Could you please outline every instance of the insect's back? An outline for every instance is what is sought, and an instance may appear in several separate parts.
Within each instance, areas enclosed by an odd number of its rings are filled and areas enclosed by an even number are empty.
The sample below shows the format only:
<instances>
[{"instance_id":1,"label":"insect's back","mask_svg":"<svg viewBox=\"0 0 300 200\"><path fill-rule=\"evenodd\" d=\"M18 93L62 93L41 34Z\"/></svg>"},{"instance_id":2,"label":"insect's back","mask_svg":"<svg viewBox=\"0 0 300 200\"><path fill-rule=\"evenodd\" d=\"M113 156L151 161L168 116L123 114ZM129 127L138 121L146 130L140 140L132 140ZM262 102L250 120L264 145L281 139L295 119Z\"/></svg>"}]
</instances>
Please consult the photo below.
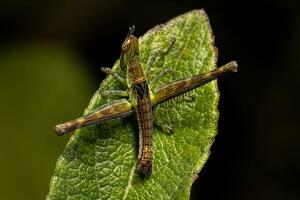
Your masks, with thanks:
<instances>
[{"instance_id":1,"label":"insect's back","mask_svg":"<svg viewBox=\"0 0 300 200\"><path fill-rule=\"evenodd\" d=\"M151 174L152 170L152 138L153 126L152 103L151 101L149 87L140 62L139 51L139 46L138 39L132 35L127 36L127 37L122 45L122 53L120 62L123 69L126 65L127 77L127 84L130 88L131 95L131 101L134 102L135 112L136 110L138 124L139 128L139 145L138 166L138 170L143 176L147 176Z\"/></svg>"},{"instance_id":2,"label":"insect's back","mask_svg":"<svg viewBox=\"0 0 300 200\"><path fill-rule=\"evenodd\" d=\"M146 176L151 174L152 170L152 142L153 122L152 107L148 85L149 84L145 81L142 82L138 84L134 85L133 86L133 92L135 93L137 102L136 109L138 123L139 129L139 145L138 166L138 170L141 174Z\"/></svg>"}]
</instances>

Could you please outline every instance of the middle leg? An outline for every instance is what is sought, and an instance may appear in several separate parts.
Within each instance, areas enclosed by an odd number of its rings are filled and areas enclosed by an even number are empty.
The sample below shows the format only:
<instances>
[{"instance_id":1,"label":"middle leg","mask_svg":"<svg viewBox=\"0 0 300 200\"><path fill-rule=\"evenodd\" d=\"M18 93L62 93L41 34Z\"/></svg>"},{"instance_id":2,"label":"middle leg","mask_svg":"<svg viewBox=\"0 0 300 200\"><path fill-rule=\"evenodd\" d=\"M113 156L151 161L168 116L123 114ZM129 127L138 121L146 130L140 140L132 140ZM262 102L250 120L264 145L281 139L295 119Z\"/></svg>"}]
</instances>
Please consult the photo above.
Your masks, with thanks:
<instances>
[{"instance_id":1,"label":"middle leg","mask_svg":"<svg viewBox=\"0 0 300 200\"><path fill-rule=\"evenodd\" d=\"M116 72L114 71L110 68L104 67L106 68L102 67L101 66L101 71L113 76L114 78L123 84L126 85L126 83L125 78L120 75Z\"/></svg>"},{"instance_id":2,"label":"middle leg","mask_svg":"<svg viewBox=\"0 0 300 200\"><path fill-rule=\"evenodd\" d=\"M153 54L151 55L150 56L150 57L148 61L146 66L145 75L148 76L146 75L150 72L151 68L155 62L158 57L162 58L163 57L168 54L171 49L173 46L176 40L173 36L169 41L168 43L169 43L166 49L162 50L161 49L155 50Z\"/></svg>"}]
</instances>

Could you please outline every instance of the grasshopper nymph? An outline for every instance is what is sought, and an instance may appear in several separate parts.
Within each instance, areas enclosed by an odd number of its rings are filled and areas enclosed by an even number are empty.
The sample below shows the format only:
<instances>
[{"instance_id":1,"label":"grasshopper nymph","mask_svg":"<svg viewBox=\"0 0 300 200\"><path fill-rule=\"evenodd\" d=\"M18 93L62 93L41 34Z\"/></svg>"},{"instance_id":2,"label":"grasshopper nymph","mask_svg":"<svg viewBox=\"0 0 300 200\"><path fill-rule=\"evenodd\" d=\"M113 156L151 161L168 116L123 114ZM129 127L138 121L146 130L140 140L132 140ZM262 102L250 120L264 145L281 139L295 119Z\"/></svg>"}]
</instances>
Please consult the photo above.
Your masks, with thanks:
<instances>
[{"instance_id":1,"label":"grasshopper nymph","mask_svg":"<svg viewBox=\"0 0 300 200\"><path fill-rule=\"evenodd\" d=\"M152 145L153 123L152 105L150 95L151 97L151 92L149 89L148 83L144 74L143 69L141 65L139 54L139 43L137 38L132 34L134 27L129 31L128 37L125 40L122 45L122 50L120 64L121 62L121 68L126 68L127 76L127 83L129 94L129 98L133 105L136 113L139 129L139 143L138 166L138 171L143 175L147 175L151 174L152 170Z\"/></svg>"},{"instance_id":2,"label":"grasshopper nymph","mask_svg":"<svg viewBox=\"0 0 300 200\"><path fill-rule=\"evenodd\" d=\"M130 115L135 112L137 117L139 132L139 146L137 170L143 176L147 176L151 174L152 170L152 145L153 123L153 107L163 102L186 93L202 85L215 79L219 76L228 72L237 72L237 63L233 61L221 67L215 69L207 73L193 76L181 79L165 85L158 88L154 91L149 87L147 77L148 72L151 66L147 66L145 73L141 65L140 58L139 43L137 38L133 35L134 29L134 25L129 31L127 36L121 47L120 66L127 77L123 77L112 70L108 68L102 68L103 71L111 75L119 81L127 86L127 91L112 90L106 91L101 91L102 96L106 96L115 95L124 97L128 97L128 99L122 99L113 101L102 106L92 113L65 123L57 125L55 129L58 135L62 135L74 130L88 125L107 121L112 119ZM168 69L162 71L157 77L156 79L158 79L172 70ZM173 45L176 39L170 41L169 49L160 53L167 53ZM164 131L164 127L158 124Z\"/></svg>"}]
</instances>

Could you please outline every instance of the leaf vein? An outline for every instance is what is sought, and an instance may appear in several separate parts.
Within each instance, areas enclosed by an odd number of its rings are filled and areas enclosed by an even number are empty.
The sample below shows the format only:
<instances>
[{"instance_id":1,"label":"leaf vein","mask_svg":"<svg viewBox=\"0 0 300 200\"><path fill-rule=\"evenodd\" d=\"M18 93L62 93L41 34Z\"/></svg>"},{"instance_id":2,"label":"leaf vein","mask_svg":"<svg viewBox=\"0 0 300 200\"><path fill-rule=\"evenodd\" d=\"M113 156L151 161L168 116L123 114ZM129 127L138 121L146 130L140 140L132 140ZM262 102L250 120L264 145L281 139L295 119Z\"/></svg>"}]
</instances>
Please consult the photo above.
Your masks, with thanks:
<instances>
[{"instance_id":1,"label":"leaf vein","mask_svg":"<svg viewBox=\"0 0 300 200\"><path fill-rule=\"evenodd\" d=\"M96 142L94 145L94 173L95 179L97 186L99 195L99 199L101 199L101 192L99 183L97 178L96 171L96 167L97 161L96 156L97 158L96 153Z\"/></svg>"},{"instance_id":2,"label":"leaf vein","mask_svg":"<svg viewBox=\"0 0 300 200\"><path fill-rule=\"evenodd\" d=\"M124 191L124 196L123 194L122 200L125 200L127 198L128 194L129 191L132 185L131 185L133 178L136 167L136 162L134 162L133 166L130 173L127 185Z\"/></svg>"}]
</instances>

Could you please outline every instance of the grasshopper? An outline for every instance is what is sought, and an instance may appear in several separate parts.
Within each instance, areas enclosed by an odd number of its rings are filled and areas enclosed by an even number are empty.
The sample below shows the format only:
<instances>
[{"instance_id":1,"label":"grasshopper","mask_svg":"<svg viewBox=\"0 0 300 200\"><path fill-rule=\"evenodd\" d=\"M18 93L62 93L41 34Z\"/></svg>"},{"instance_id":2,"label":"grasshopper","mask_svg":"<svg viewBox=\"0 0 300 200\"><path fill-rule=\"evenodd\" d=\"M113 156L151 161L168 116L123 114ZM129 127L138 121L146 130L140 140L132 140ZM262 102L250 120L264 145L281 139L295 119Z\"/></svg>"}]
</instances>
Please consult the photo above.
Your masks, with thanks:
<instances>
[{"instance_id":1,"label":"grasshopper","mask_svg":"<svg viewBox=\"0 0 300 200\"><path fill-rule=\"evenodd\" d=\"M228 72L237 72L237 63L232 61L225 65L215 69L207 73L193 76L181 79L162 86L153 91L148 84L147 75L152 65L146 67L146 71L143 70L140 60L139 41L133 34L134 30L134 26L129 28L128 34L121 47L120 65L121 69L127 76L123 77L109 68L100 68L105 72L127 86L127 91L113 90L105 91L101 91L102 96L111 96L115 95L125 97L127 98L112 101L102 106L95 111L89 114L62 124L56 125L55 130L58 135L63 135L76 129L92 124L105 122L113 119L131 115L135 113L138 122L139 134L139 147L137 169L141 176L149 176L152 172L152 145L153 123L153 107L166 101L184 94L207 83ZM169 67L160 73L155 79L156 81L166 74L172 71ZM168 48L162 53L167 53L173 45L176 39L172 39ZM169 132L170 130L165 126L158 123L158 124L164 131ZM152 60L148 63L153 63L157 55L152 57Z\"/></svg>"}]
</instances>

